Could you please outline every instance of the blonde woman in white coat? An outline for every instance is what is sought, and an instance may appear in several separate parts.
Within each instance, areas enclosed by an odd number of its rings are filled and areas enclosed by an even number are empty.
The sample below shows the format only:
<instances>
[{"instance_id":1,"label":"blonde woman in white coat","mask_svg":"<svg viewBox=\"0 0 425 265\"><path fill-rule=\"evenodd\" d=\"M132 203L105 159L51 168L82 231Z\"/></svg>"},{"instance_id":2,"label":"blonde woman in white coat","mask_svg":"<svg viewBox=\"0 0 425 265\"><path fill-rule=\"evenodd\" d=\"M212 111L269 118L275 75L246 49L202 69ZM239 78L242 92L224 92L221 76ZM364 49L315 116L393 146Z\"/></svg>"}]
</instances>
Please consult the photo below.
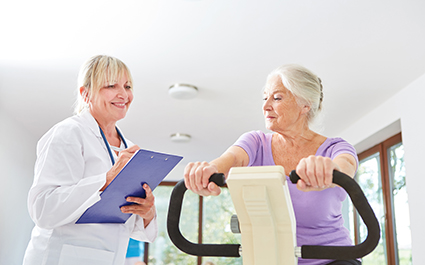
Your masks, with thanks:
<instances>
[{"instance_id":1,"label":"blonde woman in white coat","mask_svg":"<svg viewBox=\"0 0 425 265\"><path fill-rule=\"evenodd\" d=\"M129 197L127 201L136 203L121 208L122 212L132 214L125 224L74 224L88 207L100 200L100 194L116 176L130 158L139 148L124 137L116 125L117 121L124 118L133 99L133 82L129 69L118 59L107 56L94 56L84 64L80 73L79 96L76 108L76 115L57 124L46 133L38 142L34 181L28 195L28 206L30 215L35 224L24 258L24 265L63 265L67 264L114 265L124 264L129 237L142 241L152 242L157 235L156 213L153 194L149 186L145 184L146 198Z\"/></svg>"}]
</instances>

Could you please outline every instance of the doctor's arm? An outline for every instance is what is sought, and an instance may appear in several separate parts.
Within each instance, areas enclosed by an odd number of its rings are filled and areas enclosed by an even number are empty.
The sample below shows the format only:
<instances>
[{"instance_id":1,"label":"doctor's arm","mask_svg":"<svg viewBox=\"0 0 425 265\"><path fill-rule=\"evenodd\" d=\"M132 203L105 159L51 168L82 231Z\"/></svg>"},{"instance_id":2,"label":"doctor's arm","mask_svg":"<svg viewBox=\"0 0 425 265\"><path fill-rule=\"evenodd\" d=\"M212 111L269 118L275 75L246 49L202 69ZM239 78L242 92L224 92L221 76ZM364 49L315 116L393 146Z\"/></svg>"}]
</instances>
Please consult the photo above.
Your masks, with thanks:
<instances>
[{"instance_id":1,"label":"doctor's arm","mask_svg":"<svg viewBox=\"0 0 425 265\"><path fill-rule=\"evenodd\" d=\"M135 145L132 146L120 152L118 156L117 160L110 170L106 173L106 182L102 188L101 187L100 191L103 191L115 178L124 167L131 158L140 148L139 146Z\"/></svg>"},{"instance_id":2,"label":"doctor's arm","mask_svg":"<svg viewBox=\"0 0 425 265\"><path fill-rule=\"evenodd\" d=\"M158 233L158 229L156 216L155 199L151 189L147 184L144 184L143 187L146 193L146 198L134 197L129 197L126 199L128 202L132 202L135 204L121 207L121 211L124 213L130 213L135 215L136 221L135 228L131 236L131 237L140 241L153 242L156 238Z\"/></svg>"},{"instance_id":3,"label":"doctor's arm","mask_svg":"<svg viewBox=\"0 0 425 265\"><path fill-rule=\"evenodd\" d=\"M156 214L155 201L154 195L153 195L152 191L149 186L145 183L143 187L146 193L146 198L134 197L127 197L127 202L133 202L134 204L129 205L121 207L121 212L126 213L135 214L143 218L144 224L144 228L146 228L154 218Z\"/></svg>"},{"instance_id":4,"label":"doctor's arm","mask_svg":"<svg viewBox=\"0 0 425 265\"><path fill-rule=\"evenodd\" d=\"M28 199L28 205L29 213L33 221L41 228L51 229L65 224L73 222L89 207L100 199L99 191L105 183L106 173L96 174L89 176L84 176L86 168L84 158L82 154L83 149L78 136L65 130L51 132L44 137L40 141L37 148L37 160L35 166L34 182L29 192Z\"/></svg>"}]
</instances>

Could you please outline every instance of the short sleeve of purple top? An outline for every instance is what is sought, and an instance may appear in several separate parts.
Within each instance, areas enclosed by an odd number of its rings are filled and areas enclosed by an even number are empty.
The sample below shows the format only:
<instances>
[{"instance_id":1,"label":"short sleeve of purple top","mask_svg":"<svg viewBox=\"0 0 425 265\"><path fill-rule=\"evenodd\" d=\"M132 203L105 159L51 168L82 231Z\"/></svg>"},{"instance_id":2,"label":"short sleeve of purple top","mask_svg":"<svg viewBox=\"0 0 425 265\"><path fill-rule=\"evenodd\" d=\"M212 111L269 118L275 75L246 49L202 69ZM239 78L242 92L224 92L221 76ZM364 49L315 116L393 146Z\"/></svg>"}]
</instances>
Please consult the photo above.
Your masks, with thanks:
<instances>
[{"instance_id":1,"label":"short sleeve of purple top","mask_svg":"<svg viewBox=\"0 0 425 265\"><path fill-rule=\"evenodd\" d=\"M342 203L347 196L346 192L340 187L331 188L321 191L303 192L298 190L295 184L292 184L287 176L289 190L290 192L297 223L297 245L352 245L348 230L344 226L344 221L341 213ZM264 133L260 131L252 131L242 135L234 144L244 149L247 153L249 157L249 166L266 166L275 165L272 153L271 142L273 133ZM327 138L317 151L316 155L321 156L328 157L332 159L341 154L350 154L358 161L357 155L354 147L344 140L340 138ZM326 264L330 262L329 260L312 260L299 258L299 264Z\"/></svg>"}]
</instances>

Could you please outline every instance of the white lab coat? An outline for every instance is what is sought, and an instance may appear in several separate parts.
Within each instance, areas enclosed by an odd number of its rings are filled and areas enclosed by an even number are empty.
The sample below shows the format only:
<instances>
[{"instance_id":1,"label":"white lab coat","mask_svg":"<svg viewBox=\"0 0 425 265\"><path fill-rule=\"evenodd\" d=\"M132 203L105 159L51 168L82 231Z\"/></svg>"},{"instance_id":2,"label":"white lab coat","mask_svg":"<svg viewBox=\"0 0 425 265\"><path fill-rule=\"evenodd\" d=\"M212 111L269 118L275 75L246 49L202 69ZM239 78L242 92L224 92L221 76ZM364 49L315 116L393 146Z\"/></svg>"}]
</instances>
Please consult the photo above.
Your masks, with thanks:
<instances>
[{"instance_id":1,"label":"white lab coat","mask_svg":"<svg viewBox=\"0 0 425 265\"><path fill-rule=\"evenodd\" d=\"M106 182L106 173L112 166L110 157L99 130L98 124L90 113L86 111L80 115L73 116L57 124L40 139L37 146L37 160L35 166L34 182L29 192L28 199L28 207L30 215L35 224L24 258L23 265L82 265L86 264L95 265L123 265L130 236L137 240L151 242L157 237L157 228L156 216L145 230L143 219L136 215L132 215L125 224L74 224L88 207L100 200L100 189ZM133 145L127 139L128 146Z\"/></svg>"}]
</instances>

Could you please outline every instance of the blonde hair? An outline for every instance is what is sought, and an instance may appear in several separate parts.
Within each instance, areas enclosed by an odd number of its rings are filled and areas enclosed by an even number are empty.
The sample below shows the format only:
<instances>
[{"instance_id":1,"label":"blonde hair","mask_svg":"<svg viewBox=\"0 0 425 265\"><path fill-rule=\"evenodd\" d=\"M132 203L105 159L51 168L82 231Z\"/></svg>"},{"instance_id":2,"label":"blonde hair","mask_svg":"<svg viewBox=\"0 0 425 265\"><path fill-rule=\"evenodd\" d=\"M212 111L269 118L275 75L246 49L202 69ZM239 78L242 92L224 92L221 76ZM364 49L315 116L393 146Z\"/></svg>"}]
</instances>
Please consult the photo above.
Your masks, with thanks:
<instances>
[{"instance_id":1,"label":"blonde hair","mask_svg":"<svg viewBox=\"0 0 425 265\"><path fill-rule=\"evenodd\" d=\"M83 110L88 108L88 104L80 93L80 87L85 87L87 93L87 97L91 98L90 97L97 94L102 87L106 84L112 84L118 80L124 75L126 75L132 88L133 86L133 80L130 72L127 66L120 60L116 58L110 56L102 55L98 55L92 57L83 64L80 70L78 80L78 91L77 102L76 100L74 111L76 114L80 114Z\"/></svg>"},{"instance_id":2,"label":"blonde hair","mask_svg":"<svg viewBox=\"0 0 425 265\"><path fill-rule=\"evenodd\" d=\"M308 105L310 109L307 115L308 122L311 124L322 109L323 93L323 87L320 78L306 68L300 65L294 64L290 64L286 65L283 65L277 68L270 73L267 78L268 82L272 77L279 76L285 88L289 90L297 99L298 104L303 105Z\"/></svg>"}]
</instances>

